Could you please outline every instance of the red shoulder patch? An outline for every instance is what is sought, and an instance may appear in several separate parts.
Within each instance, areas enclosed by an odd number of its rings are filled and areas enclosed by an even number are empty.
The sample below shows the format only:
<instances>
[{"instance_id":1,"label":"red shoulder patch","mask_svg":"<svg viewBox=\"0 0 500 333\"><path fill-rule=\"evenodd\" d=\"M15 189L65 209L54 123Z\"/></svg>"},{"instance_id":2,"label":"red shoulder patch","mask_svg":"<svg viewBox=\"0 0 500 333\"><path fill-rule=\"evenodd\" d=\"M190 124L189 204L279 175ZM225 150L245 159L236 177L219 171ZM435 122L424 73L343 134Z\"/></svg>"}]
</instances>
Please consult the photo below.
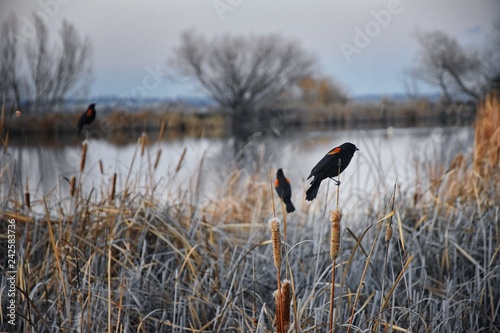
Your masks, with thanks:
<instances>
[{"instance_id":1,"label":"red shoulder patch","mask_svg":"<svg viewBox=\"0 0 500 333\"><path fill-rule=\"evenodd\" d=\"M287 178L286 177L286 181L289 185L290 184L290 180Z\"/></svg>"},{"instance_id":2,"label":"red shoulder patch","mask_svg":"<svg viewBox=\"0 0 500 333\"><path fill-rule=\"evenodd\" d=\"M92 114L92 110L90 109L88 109L86 113L86 114L89 118Z\"/></svg>"},{"instance_id":3,"label":"red shoulder patch","mask_svg":"<svg viewBox=\"0 0 500 333\"><path fill-rule=\"evenodd\" d=\"M275 187L278 187L279 183L278 179L275 179L274 184Z\"/></svg>"},{"instance_id":4,"label":"red shoulder patch","mask_svg":"<svg viewBox=\"0 0 500 333\"><path fill-rule=\"evenodd\" d=\"M334 155L340 152L342 150L340 149L342 148L339 147L335 148L331 150L326 154L328 155Z\"/></svg>"}]
</instances>

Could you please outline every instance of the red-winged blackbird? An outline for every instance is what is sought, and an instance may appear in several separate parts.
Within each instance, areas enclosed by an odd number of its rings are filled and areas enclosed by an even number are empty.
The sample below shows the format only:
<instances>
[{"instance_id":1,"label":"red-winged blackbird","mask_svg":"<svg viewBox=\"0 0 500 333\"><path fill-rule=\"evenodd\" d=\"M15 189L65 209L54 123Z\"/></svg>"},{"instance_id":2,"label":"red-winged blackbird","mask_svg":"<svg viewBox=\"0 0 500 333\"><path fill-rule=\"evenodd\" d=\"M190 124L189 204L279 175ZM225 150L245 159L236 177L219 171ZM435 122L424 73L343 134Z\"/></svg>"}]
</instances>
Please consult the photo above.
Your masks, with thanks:
<instances>
[{"instance_id":1,"label":"red-winged blackbird","mask_svg":"<svg viewBox=\"0 0 500 333\"><path fill-rule=\"evenodd\" d=\"M282 198L282 199L286 206L286 210L288 214L289 213L295 211L295 208L291 201L291 188L289 180L285 177L283 172L281 168L277 170L277 178L274 183L277 192L280 198Z\"/></svg>"},{"instance_id":2,"label":"red-winged blackbird","mask_svg":"<svg viewBox=\"0 0 500 333\"><path fill-rule=\"evenodd\" d=\"M95 103L93 103L88 106L87 110L83 113L79 119L78 124L78 137L80 134L82 129L85 124L90 124L95 119L96 115L95 107Z\"/></svg>"},{"instance_id":3,"label":"red-winged blackbird","mask_svg":"<svg viewBox=\"0 0 500 333\"><path fill-rule=\"evenodd\" d=\"M314 177L310 187L306 192L306 200L311 201L316 197L322 180L335 177L345 169L349 164L356 150L359 150L354 144L347 142L331 150L320 160L312 170L311 173L307 179ZM336 185L341 185L335 179Z\"/></svg>"}]
</instances>

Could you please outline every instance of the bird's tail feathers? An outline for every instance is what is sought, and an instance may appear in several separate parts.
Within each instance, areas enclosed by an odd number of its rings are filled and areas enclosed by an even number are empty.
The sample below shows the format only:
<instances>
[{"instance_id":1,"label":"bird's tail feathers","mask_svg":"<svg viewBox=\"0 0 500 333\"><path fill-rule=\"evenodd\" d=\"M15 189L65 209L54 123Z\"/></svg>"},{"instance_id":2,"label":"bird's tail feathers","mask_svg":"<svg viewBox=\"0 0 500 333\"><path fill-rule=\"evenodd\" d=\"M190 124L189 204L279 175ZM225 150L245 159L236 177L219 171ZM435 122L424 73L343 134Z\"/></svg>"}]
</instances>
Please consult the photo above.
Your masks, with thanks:
<instances>
[{"instance_id":1,"label":"bird's tail feathers","mask_svg":"<svg viewBox=\"0 0 500 333\"><path fill-rule=\"evenodd\" d=\"M318 180L316 177L311 183L311 184L310 188L306 191L306 200L308 201L312 201L317 196L319 189L320 183L321 185L321 180Z\"/></svg>"}]
</instances>

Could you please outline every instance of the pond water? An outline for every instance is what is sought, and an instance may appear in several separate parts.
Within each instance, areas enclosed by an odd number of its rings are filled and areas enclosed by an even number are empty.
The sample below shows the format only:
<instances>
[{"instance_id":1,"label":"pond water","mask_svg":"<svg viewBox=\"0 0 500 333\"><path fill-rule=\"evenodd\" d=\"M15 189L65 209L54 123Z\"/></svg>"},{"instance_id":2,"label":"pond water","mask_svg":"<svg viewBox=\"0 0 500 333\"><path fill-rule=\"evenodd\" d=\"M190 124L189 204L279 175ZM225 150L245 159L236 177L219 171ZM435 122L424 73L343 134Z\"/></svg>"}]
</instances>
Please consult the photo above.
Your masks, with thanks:
<instances>
[{"instance_id":1,"label":"pond water","mask_svg":"<svg viewBox=\"0 0 500 333\"><path fill-rule=\"evenodd\" d=\"M1 196L21 195L27 187L31 195L31 201L45 198L54 202L67 200L69 196L69 179L74 175L82 181L84 194L98 197L109 194L112 175L117 173L117 191L126 187L151 195L153 187L155 198L183 201L187 193L195 193L202 199L212 199L217 189L223 185L235 163L233 148L233 140L229 138L205 139L184 138L172 141L153 142L147 146L142 157L140 144L117 146L102 140L89 140L85 169L80 176L81 146L65 146L61 148L37 147L25 147L21 145L10 145L7 153L2 158ZM380 130L346 130L288 133L282 136L265 138L249 144L243 169L249 174L256 171L265 179L270 172L274 175L277 168L282 168L292 183L294 202L304 200L304 194L309 182L306 178L314 166L330 149L349 140L359 148L349 166L341 177L342 191L351 193L342 200L370 200L369 196L384 194L397 180L403 190L414 188L419 171L425 172L423 165L437 161L448 163L457 151L470 152L473 142L473 130L468 127L451 127L447 128L423 128ZM319 194L323 198L334 190L333 181L323 181ZM161 154L156 170L154 165L159 149ZM18 193L13 193L11 184L16 181Z\"/></svg>"}]
</instances>

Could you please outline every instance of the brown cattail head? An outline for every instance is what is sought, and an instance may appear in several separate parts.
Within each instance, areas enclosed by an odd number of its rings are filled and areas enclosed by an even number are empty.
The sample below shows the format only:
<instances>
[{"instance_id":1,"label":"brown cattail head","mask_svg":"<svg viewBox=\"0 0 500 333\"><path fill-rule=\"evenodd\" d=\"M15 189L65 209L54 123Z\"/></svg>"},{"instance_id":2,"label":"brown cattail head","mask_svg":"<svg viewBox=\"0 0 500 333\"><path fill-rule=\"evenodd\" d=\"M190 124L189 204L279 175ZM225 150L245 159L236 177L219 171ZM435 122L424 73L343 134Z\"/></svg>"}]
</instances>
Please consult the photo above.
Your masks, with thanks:
<instances>
[{"instance_id":1,"label":"brown cattail head","mask_svg":"<svg viewBox=\"0 0 500 333\"><path fill-rule=\"evenodd\" d=\"M277 270L280 270L281 264L281 246L280 229L279 225L280 223L278 218L272 218L269 222L270 224L272 236L273 253L274 261L275 266Z\"/></svg>"},{"instance_id":2,"label":"brown cattail head","mask_svg":"<svg viewBox=\"0 0 500 333\"><path fill-rule=\"evenodd\" d=\"M141 140L140 138L141 144L141 158L144 154L145 149L148 139L148 137L146 133L144 131L141 136Z\"/></svg>"},{"instance_id":3,"label":"brown cattail head","mask_svg":"<svg viewBox=\"0 0 500 333\"><path fill-rule=\"evenodd\" d=\"M330 216L332 225L331 232L331 245L330 254L332 259L335 259L338 255L340 247L340 225L342 217L342 213L340 209L339 210L338 208L333 211L330 212Z\"/></svg>"},{"instance_id":4,"label":"brown cattail head","mask_svg":"<svg viewBox=\"0 0 500 333\"><path fill-rule=\"evenodd\" d=\"M31 208L30 203L30 193L31 192L27 191L25 193L25 205L27 208Z\"/></svg>"},{"instance_id":5,"label":"brown cattail head","mask_svg":"<svg viewBox=\"0 0 500 333\"><path fill-rule=\"evenodd\" d=\"M290 316L291 294L291 283L288 279L284 280L281 286L281 304L280 308L282 313L284 330L286 332L288 331L290 324Z\"/></svg>"},{"instance_id":6,"label":"brown cattail head","mask_svg":"<svg viewBox=\"0 0 500 333\"><path fill-rule=\"evenodd\" d=\"M256 331L258 326L258 318L256 317L252 317L252 324L254 331Z\"/></svg>"},{"instance_id":7,"label":"brown cattail head","mask_svg":"<svg viewBox=\"0 0 500 333\"><path fill-rule=\"evenodd\" d=\"M160 160L161 152L162 152L160 148L159 150L158 148L155 161L154 165L154 169L156 170Z\"/></svg>"},{"instance_id":8,"label":"brown cattail head","mask_svg":"<svg viewBox=\"0 0 500 333\"><path fill-rule=\"evenodd\" d=\"M72 176L70 180L70 196L73 197L74 197L75 192L75 188L76 178L75 176Z\"/></svg>"},{"instance_id":9,"label":"brown cattail head","mask_svg":"<svg viewBox=\"0 0 500 333\"><path fill-rule=\"evenodd\" d=\"M86 159L87 147L88 145L86 141L84 141L82 145L82 152L80 168L80 172L83 172L85 165Z\"/></svg>"},{"instance_id":10,"label":"brown cattail head","mask_svg":"<svg viewBox=\"0 0 500 333\"><path fill-rule=\"evenodd\" d=\"M160 130L158 137L158 139L156 140L161 141L163 139L166 127L166 124L165 119L162 119Z\"/></svg>"},{"instance_id":11,"label":"brown cattail head","mask_svg":"<svg viewBox=\"0 0 500 333\"><path fill-rule=\"evenodd\" d=\"M392 237L393 232L392 225L393 224L389 223L388 222L385 236L385 242L388 243L389 243L389 242Z\"/></svg>"},{"instance_id":12,"label":"brown cattail head","mask_svg":"<svg viewBox=\"0 0 500 333\"><path fill-rule=\"evenodd\" d=\"M113 174L111 190L109 201L112 201L114 199L116 186L116 182L117 174L115 173Z\"/></svg>"}]
</instances>

